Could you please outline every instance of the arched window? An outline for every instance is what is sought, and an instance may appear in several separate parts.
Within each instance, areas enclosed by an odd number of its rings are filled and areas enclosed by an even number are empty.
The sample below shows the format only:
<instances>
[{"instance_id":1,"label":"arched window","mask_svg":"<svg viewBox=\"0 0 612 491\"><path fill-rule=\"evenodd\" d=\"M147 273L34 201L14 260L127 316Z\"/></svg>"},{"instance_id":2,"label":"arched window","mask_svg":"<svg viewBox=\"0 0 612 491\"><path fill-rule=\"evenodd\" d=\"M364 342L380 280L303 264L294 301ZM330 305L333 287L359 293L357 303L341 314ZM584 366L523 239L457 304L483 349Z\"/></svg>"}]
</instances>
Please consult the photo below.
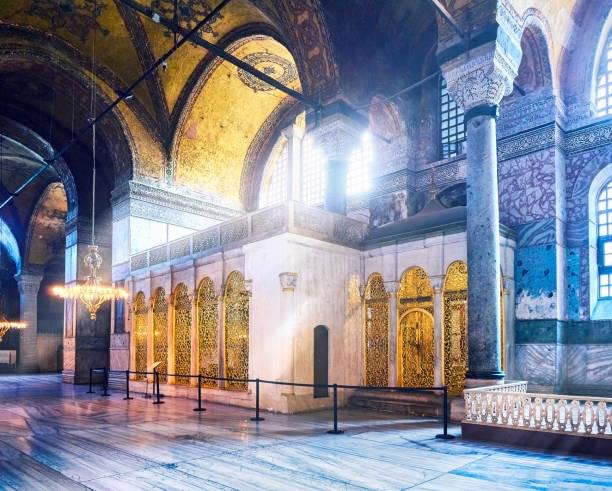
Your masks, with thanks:
<instances>
[{"instance_id":1,"label":"arched window","mask_svg":"<svg viewBox=\"0 0 612 491\"><path fill-rule=\"evenodd\" d=\"M452 157L462 153L462 144L465 140L464 115L462 108L458 107L448 92L445 78L441 78L440 87L440 132L441 158L447 158Z\"/></svg>"},{"instance_id":2,"label":"arched window","mask_svg":"<svg viewBox=\"0 0 612 491\"><path fill-rule=\"evenodd\" d=\"M347 171L347 195L351 195L363 193L369 190L370 184L370 168L373 158L373 149L370 132L365 132L360 146L352 152Z\"/></svg>"},{"instance_id":3,"label":"arched window","mask_svg":"<svg viewBox=\"0 0 612 491\"><path fill-rule=\"evenodd\" d=\"M288 156L288 146L282 137L282 139L277 143L267 164L263 175L259 206L261 208L279 203L287 199L287 189L288 183L287 178Z\"/></svg>"},{"instance_id":4,"label":"arched window","mask_svg":"<svg viewBox=\"0 0 612 491\"><path fill-rule=\"evenodd\" d=\"M599 67L596 79L595 98L596 116L603 116L612 114L612 29L610 29L600 59Z\"/></svg>"},{"instance_id":5,"label":"arched window","mask_svg":"<svg viewBox=\"0 0 612 491\"><path fill-rule=\"evenodd\" d=\"M301 189L302 201L310 205L317 206L324 202L327 183L327 160L322 150L315 144L314 139L309 135L305 136L302 148L302 164Z\"/></svg>"},{"instance_id":6,"label":"arched window","mask_svg":"<svg viewBox=\"0 0 612 491\"><path fill-rule=\"evenodd\" d=\"M598 197L597 204L597 258L599 281L599 299L608 299L612 298L612 180L610 180L602 189Z\"/></svg>"}]
</instances>

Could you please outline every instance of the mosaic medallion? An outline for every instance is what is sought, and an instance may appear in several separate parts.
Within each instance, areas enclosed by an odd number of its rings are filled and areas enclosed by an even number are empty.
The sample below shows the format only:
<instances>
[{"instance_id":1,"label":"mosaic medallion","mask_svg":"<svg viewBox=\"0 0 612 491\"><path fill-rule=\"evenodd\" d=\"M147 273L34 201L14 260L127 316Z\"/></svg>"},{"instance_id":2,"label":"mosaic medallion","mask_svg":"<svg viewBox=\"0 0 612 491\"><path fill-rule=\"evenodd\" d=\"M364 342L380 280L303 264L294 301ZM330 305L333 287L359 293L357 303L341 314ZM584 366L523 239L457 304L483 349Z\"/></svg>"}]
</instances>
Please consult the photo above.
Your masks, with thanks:
<instances>
[{"instance_id":1,"label":"mosaic medallion","mask_svg":"<svg viewBox=\"0 0 612 491\"><path fill-rule=\"evenodd\" d=\"M293 82L297 79L297 70L294 64L287 60L275 54L266 52L257 52L246 55L243 59L243 61L283 84L287 85ZM256 77L242 69L238 69L238 76L244 84L256 91L267 91L274 90L274 87L260 80Z\"/></svg>"}]
</instances>

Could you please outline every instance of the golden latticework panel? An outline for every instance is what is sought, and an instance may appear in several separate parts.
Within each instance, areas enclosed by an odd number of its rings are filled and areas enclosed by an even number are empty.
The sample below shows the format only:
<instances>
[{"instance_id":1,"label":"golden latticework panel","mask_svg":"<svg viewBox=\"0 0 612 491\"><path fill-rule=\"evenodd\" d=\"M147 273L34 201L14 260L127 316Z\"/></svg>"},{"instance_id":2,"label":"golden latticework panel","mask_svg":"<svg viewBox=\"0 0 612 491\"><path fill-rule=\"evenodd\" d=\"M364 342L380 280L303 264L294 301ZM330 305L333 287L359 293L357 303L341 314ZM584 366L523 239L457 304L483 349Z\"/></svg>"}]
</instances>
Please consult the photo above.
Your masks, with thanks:
<instances>
[{"instance_id":1,"label":"golden latticework panel","mask_svg":"<svg viewBox=\"0 0 612 491\"><path fill-rule=\"evenodd\" d=\"M158 288L155 292L153 299L153 312L154 362L161 362L157 369L160 374L160 382L164 382L168 379L165 374L167 373L168 343L168 302L164 288Z\"/></svg>"},{"instance_id":2,"label":"golden latticework panel","mask_svg":"<svg viewBox=\"0 0 612 491\"><path fill-rule=\"evenodd\" d=\"M244 279L241 273L234 271L228 276L224 295L225 359L225 376L231 378L248 379L249 348L249 295L245 288ZM243 390L245 391L249 388L247 382L226 382L227 389Z\"/></svg>"},{"instance_id":3,"label":"golden latticework panel","mask_svg":"<svg viewBox=\"0 0 612 491\"><path fill-rule=\"evenodd\" d=\"M401 319L398 332L399 338L400 381L402 386L411 387L430 387L434 385L434 324L432 314L422 309L416 309L408 311Z\"/></svg>"},{"instance_id":4,"label":"golden latticework panel","mask_svg":"<svg viewBox=\"0 0 612 491\"><path fill-rule=\"evenodd\" d=\"M388 358L389 354L389 306L388 295L384 285L383 279L380 274L372 274L369 279L366 287L365 296L365 382L366 386L377 386L381 387L388 386L389 374Z\"/></svg>"},{"instance_id":5,"label":"golden latticework panel","mask_svg":"<svg viewBox=\"0 0 612 491\"><path fill-rule=\"evenodd\" d=\"M219 348L218 325L218 300L215 293L213 281L209 278L205 278L201 281L197 294L198 336L199 344L198 348L199 356L199 373L204 376L211 377L219 377ZM212 387L217 387L217 380L204 379L202 383L203 386Z\"/></svg>"},{"instance_id":6,"label":"golden latticework panel","mask_svg":"<svg viewBox=\"0 0 612 491\"><path fill-rule=\"evenodd\" d=\"M191 370L191 301L186 284L181 283L176 287L174 295L174 339L175 347L174 351L175 359L175 368L174 370L177 375L174 381L178 384L190 384L190 377L180 375L189 375Z\"/></svg>"},{"instance_id":7,"label":"golden latticework panel","mask_svg":"<svg viewBox=\"0 0 612 491\"><path fill-rule=\"evenodd\" d=\"M456 261L449 266L444 283L443 305L444 339L444 380L449 389L449 393L456 395L461 393L464 389L468 360L467 331L467 266L464 262Z\"/></svg>"},{"instance_id":8,"label":"golden latticework panel","mask_svg":"<svg viewBox=\"0 0 612 491\"><path fill-rule=\"evenodd\" d=\"M400 282L397 294L398 302L398 313L401 314L409 310L416 308L420 308L430 312L433 316L433 289L427 273L421 267L413 267L403 273Z\"/></svg>"},{"instance_id":9,"label":"golden latticework panel","mask_svg":"<svg viewBox=\"0 0 612 491\"><path fill-rule=\"evenodd\" d=\"M134 370L138 372L146 372L147 364L147 317L148 309L144 293L139 291L133 300L134 330L135 363ZM141 380L145 378L145 376L137 373L134 378L137 380Z\"/></svg>"}]
</instances>

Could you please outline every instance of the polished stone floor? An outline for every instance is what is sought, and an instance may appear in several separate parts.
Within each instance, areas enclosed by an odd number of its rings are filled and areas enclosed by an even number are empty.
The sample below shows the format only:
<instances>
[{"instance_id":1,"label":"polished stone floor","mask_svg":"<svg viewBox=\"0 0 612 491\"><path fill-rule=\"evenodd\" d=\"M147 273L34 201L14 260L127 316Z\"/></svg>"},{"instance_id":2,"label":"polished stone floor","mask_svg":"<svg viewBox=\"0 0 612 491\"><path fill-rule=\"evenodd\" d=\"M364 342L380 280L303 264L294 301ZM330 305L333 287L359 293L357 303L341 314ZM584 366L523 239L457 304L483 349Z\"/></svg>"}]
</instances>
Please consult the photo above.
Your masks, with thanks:
<instances>
[{"instance_id":1,"label":"polished stone floor","mask_svg":"<svg viewBox=\"0 0 612 491\"><path fill-rule=\"evenodd\" d=\"M168 398L165 404L157 406L139 396L128 402L122 400L123 394L113 392L111 397L86 394L86 388L61 384L55 375L0 376L0 489L39 490L207 489L420 489L425 490L612 489L612 461L555 455L466 442L459 439L450 442L433 439L440 426L432 420L410 419L354 410L341 410L340 423L346 434L328 435L330 413L324 412L295 416L265 414L267 420L257 423L249 421L252 411L210 404L204 413L193 413L194 401Z\"/></svg>"}]
</instances>

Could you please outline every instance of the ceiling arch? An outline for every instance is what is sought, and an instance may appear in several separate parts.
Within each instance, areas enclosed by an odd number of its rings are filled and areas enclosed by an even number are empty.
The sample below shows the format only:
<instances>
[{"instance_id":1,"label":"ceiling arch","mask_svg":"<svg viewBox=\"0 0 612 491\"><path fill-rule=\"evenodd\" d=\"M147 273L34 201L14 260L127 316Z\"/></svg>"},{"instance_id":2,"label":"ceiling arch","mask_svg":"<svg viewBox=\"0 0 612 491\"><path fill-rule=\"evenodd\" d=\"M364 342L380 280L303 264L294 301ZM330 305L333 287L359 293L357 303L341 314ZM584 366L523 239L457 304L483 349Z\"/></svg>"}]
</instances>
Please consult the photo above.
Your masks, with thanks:
<instances>
[{"instance_id":1,"label":"ceiling arch","mask_svg":"<svg viewBox=\"0 0 612 491\"><path fill-rule=\"evenodd\" d=\"M236 208L242 208L240 185L246 157L254 139L261 134L260 130L277 107L283 104L287 96L227 62L216 59L210 63L184 110L176 131L173 152L174 168L173 181L176 186L189 188L206 196L214 202ZM269 36L253 35L236 41L227 47L229 52L296 90L301 87L299 74L292 55L281 43Z\"/></svg>"}]
</instances>

